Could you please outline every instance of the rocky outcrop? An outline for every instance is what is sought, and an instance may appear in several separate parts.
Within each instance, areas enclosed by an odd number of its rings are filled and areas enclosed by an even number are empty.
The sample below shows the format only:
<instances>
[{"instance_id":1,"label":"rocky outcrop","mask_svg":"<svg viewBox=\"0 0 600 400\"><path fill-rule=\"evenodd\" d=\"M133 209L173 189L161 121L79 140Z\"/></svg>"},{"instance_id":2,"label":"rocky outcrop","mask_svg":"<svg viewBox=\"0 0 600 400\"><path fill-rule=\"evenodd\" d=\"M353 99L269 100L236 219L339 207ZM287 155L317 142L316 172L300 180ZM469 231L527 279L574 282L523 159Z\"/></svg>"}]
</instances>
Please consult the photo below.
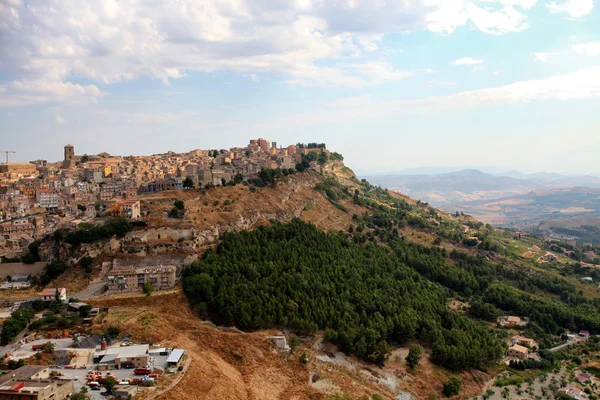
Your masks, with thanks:
<instances>
[{"instance_id":1,"label":"rocky outcrop","mask_svg":"<svg viewBox=\"0 0 600 400\"><path fill-rule=\"evenodd\" d=\"M249 193L248 188L218 188L213 190L237 191L238 198L235 211L225 213L214 210L222 218L208 226L195 223L196 218L183 221L176 225L171 221L165 224L157 224L147 228L130 232L123 236L76 246L72 246L63 242L58 243L48 238L40 245L40 254L43 260L50 261L56 257L73 266L83 257L87 256L104 261L117 258L126 259L173 255L183 255L189 263L194 260L207 248L217 243L224 232L247 230L275 221L285 223L302 216L304 210L315 206L318 199L323 197L321 193L313 190L316 184L323 180L323 175L312 171L290 176L283 182L278 183L276 188L265 188L256 193ZM336 162L329 165L324 173L329 176L344 168L342 163ZM208 203L197 191L197 196L188 198L185 204L195 204ZM242 196L254 196L254 202L246 202ZM148 201L156 204L155 198ZM261 199L257 203L256 196Z\"/></svg>"}]
</instances>

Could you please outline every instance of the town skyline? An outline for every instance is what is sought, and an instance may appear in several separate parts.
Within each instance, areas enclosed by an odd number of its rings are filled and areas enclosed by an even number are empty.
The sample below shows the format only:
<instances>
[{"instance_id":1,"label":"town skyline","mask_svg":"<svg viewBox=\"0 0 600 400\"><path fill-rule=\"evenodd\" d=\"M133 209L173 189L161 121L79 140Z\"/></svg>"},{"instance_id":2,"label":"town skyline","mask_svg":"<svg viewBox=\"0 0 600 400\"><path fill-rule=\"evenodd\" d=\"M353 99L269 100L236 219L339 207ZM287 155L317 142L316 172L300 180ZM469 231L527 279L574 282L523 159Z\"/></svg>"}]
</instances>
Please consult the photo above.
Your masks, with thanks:
<instances>
[{"instance_id":1,"label":"town skyline","mask_svg":"<svg viewBox=\"0 0 600 400\"><path fill-rule=\"evenodd\" d=\"M582 171L584 172L571 171L559 168L550 170L538 169L520 169L509 166L480 164L482 165L455 164L447 165L434 164L422 165L409 165L405 167L393 167L386 169L372 169L352 168L352 160L345 156L347 163L354 171L358 175L371 176L397 174L415 175L420 174L441 174L455 172L463 170L477 170L494 175L501 175L505 173L516 172L526 174L547 173L551 173L569 176L583 176L587 175L600 177L600 167L596 170ZM190 152L194 150L227 150L233 147L231 145L224 147L191 147L178 151L171 149L167 149L157 152L144 154L134 153L115 153L102 149L96 149L89 152L85 151L79 151L79 147L74 146L79 152L80 155L96 155L104 153L114 156L127 157L135 156L146 157L162 155L172 152L176 154L181 154ZM9 162L33 162L37 160L45 160L51 163L60 163L63 159L62 151L63 147L59 146L58 149L52 149L52 154L56 154L55 158L45 157L32 158L20 155L21 153L17 152L9 154ZM0 151L0 164L6 163L6 155ZM334 151L338 151L327 144L328 149ZM300 142L287 144L289 145L298 143ZM313 142L321 142L317 140Z\"/></svg>"},{"instance_id":2,"label":"town skyline","mask_svg":"<svg viewBox=\"0 0 600 400\"><path fill-rule=\"evenodd\" d=\"M72 143L83 152L105 151L114 154L151 154L171 150L179 152L194 148L226 148L249 137L268 137L285 143L322 141L344 154L350 166L358 171L380 172L435 165L491 165L528 172L599 173L595 156L600 152L600 122L597 117L600 101L600 8L591 0L417 0L408 3L359 1L330 4L314 1L289 2L281 5L241 0L234 11L227 2L213 1L208 9L184 0L181 7L152 7L131 1L97 1L79 8L75 2L11 0L0 5L1 33L5 45L0 53L0 130L6 133L1 150L17 150L15 161L41 158L60 159L60 144Z\"/></svg>"}]
</instances>

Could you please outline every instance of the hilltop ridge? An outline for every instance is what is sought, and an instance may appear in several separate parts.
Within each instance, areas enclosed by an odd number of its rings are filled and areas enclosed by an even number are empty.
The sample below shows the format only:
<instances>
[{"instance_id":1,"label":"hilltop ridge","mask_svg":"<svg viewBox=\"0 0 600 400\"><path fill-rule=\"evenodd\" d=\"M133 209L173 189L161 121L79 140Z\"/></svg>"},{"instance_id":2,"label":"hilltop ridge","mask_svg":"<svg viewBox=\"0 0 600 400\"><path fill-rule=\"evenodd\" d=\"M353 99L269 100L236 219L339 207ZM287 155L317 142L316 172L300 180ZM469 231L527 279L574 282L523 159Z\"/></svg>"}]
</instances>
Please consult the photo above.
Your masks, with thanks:
<instances>
[{"instance_id":1,"label":"hilltop ridge","mask_svg":"<svg viewBox=\"0 0 600 400\"><path fill-rule=\"evenodd\" d=\"M278 365L286 370L286 382L269 383L280 399L287 390L320 399L340 391L357 396L379 394L391 399L403 393L421 398L432 392L440 393L442 382L457 373L466 385L463 394L477 397L489 376L473 372L472 367L485 369L497 363L507 347L497 318L510 312L530 318L534 324L523 332L548 348L556 342L556 334L565 329L587 329L600 332L599 293L570 275L563 276L540 261L550 245L533 238L516 236L515 232L493 229L466 215L445 213L428 204L359 180L341 160L330 160L293 173L263 172L261 181L251 179L235 184L183 190L170 190L138 196L144 221L112 237L87 240L83 230L46 238L38 250L46 261L62 260L68 271L50 283L50 287L82 283L81 259L92 257L94 278L102 279L106 274L105 262L117 259L124 264L146 259L177 262L183 269L183 298L180 294L164 297L183 304L186 316L192 315L255 332L247 346L258 353L260 337L281 331L289 337L302 335L300 347L309 359L296 380L275 358L251 358L255 370L264 372ZM224 391L223 381L234 372L255 376L226 349L203 343L193 350L196 358L208 353L222 359L211 382ZM418 385L415 377L397 357L415 340L426 348ZM366 383L344 366L338 373L322 366L324 351L342 358L357 371L377 370L377 383ZM143 297L129 307L126 300L108 299L96 304L111 304L130 314L144 305ZM181 318L170 319L167 310L153 302L152 309L163 325L181 324ZM244 398L243 391L257 389L253 381L237 381L234 398ZM235 339L236 354L246 357L244 336ZM411 380L398 380L389 368L395 368ZM174 394L188 393L185 379ZM303 255L312 254L317 262L298 261ZM386 388L382 377L393 380L395 389ZM129 330L136 326L135 319L119 327ZM108 210L102 218L107 223L115 219ZM324 380L322 385L305 384L310 379ZM408 295L416 287L424 296ZM187 342L185 335L177 335L177 343ZM155 339L169 340L156 330ZM219 332L219 344L229 341ZM326 285L337 281L337 285L326 290ZM336 313L346 309L344 319ZM404 295L403 305L394 305ZM385 297L396 291L395 299ZM290 359L298 361L302 352ZM336 310L326 308L338 303ZM149 340L136 334L137 340Z\"/></svg>"}]
</instances>

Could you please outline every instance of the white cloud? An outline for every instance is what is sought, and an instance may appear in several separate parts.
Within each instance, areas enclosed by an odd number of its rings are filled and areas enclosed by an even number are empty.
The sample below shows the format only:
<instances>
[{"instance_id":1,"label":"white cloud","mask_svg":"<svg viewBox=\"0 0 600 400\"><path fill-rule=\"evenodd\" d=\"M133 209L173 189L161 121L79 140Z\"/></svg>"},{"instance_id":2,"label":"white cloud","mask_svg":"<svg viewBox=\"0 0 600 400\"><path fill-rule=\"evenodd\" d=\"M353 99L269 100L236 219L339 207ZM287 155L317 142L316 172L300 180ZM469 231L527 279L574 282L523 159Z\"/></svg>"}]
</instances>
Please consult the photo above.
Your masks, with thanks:
<instances>
[{"instance_id":1,"label":"white cloud","mask_svg":"<svg viewBox=\"0 0 600 400\"><path fill-rule=\"evenodd\" d=\"M351 98L341 99L334 102L338 107L319 108L308 112L287 116L281 120L269 121L257 127L260 129L279 129L288 126L309 126L343 121L365 119L374 119L392 116L430 114L437 112L451 111L475 107L503 104L520 103L527 103L535 101L560 101L600 97L600 66L594 66L571 73L538 80L519 81L511 84L419 99L405 100L379 101L370 97Z\"/></svg>"},{"instance_id":2,"label":"white cloud","mask_svg":"<svg viewBox=\"0 0 600 400\"><path fill-rule=\"evenodd\" d=\"M559 2L554 1L547 5L550 12L555 13L568 13L572 18L578 18L586 15L590 13L594 6L594 0L564 0Z\"/></svg>"},{"instance_id":3,"label":"white cloud","mask_svg":"<svg viewBox=\"0 0 600 400\"><path fill-rule=\"evenodd\" d=\"M533 55L537 61L543 62L547 62L549 59L553 54L552 52L534 52Z\"/></svg>"},{"instance_id":4,"label":"white cloud","mask_svg":"<svg viewBox=\"0 0 600 400\"><path fill-rule=\"evenodd\" d=\"M339 64L335 67L320 67L308 65L302 70L290 71L291 78L286 81L287 83L298 86L334 85L357 88L401 80L413 76L411 72L399 70L394 67L386 60L381 60L362 63L343 63Z\"/></svg>"},{"instance_id":5,"label":"white cloud","mask_svg":"<svg viewBox=\"0 0 600 400\"><path fill-rule=\"evenodd\" d=\"M586 42L588 43L573 44L572 49L575 53L583 55L594 56L600 55L600 42Z\"/></svg>"},{"instance_id":6,"label":"white cloud","mask_svg":"<svg viewBox=\"0 0 600 400\"><path fill-rule=\"evenodd\" d=\"M257 74L249 74L248 76L251 82L257 83L260 82L260 79Z\"/></svg>"},{"instance_id":7,"label":"white cloud","mask_svg":"<svg viewBox=\"0 0 600 400\"><path fill-rule=\"evenodd\" d=\"M527 17L523 14L519 12L511 5L506 5L500 9L494 9L479 7L474 4L467 5L467 11L473 24L480 30L485 33L496 35L508 33L520 32L526 30L529 26Z\"/></svg>"},{"instance_id":8,"label":"white cloud","mask_svg":"<svg viewBox=\"0 0 600 400\"><path fill-rule=\"evenodd\" d=\"M551 77L552 78L516 82L505 86L481 89L450 95L444 98L436 99L464 105L508 103L530 102L536 100L565 100L580 99L600 96L600 65L580 70L570 74Z\"/></svg>"},{"instance_id":9,"label":"white cloud","mask_svg":"<svg viewBox=\"0 0 600 400\"><path fill-rule=\"evenodd\" d=\"M96 85L81 85L68 82L37 80L14 80L0 86L0 107L20 106L30 104L53 102L64 101L76 104L95 102L97 98L104 95Z\"/></svg>"},{"instance_id":10,"label":"white cloud","mask_svg":"<svg viewBox=\"0 0 600 400\"><path fill-rule=\"evenodd\" d=\"M79 78L108 84L144 76L165 81L181 78L195 71L210 73L217 71L229 71L249 76L271 74L294 84L329 85L360 87L403 79L409 74L377 59L390 51L381 46L385 34L428 29L435 32L450 33L460 26L468 25L489 34L498 34L522 31L528 27L525 12L535 4L536 0L408 0L404 1L360 0L333 2L318 0L297 0L293 2L254 0L181 0L176 3L155 1L117 0L98 0L87 2L59 0L2 0L0 4L0 63L4 72L13 82L4 84L0 91L6 92L6 86L26 81L39 81L49 85L77 85L68 81ZM47 96L42 93L31 100L39 103L45 96L59 102L60 96ZM366 62L365 54L373 55ZM4 98L2 104L11 103Z\"/></svg>"},{"instance_id":11,"label":"white cloud","mask_svg":"<svg viewBox=\"0 0 600 400\"><path fill-rule=\"evenodd\" d=\"M463 57L452 62L451 65L458 66L469 66L480 65L484 63L484 59L476 59L469 57Z\"/></svg>"},{"instance_id":12,"label":"white cloud","mask_svg":"<svg viewBox=\"0 0 600 400\"><path fill-rule=\"evenodd\" d=\"M56 124L59 125L65 125L69 122L67 120L63 118L60 114L56 113L53 116L53 118Z\"/></svg>"}]
</instances>

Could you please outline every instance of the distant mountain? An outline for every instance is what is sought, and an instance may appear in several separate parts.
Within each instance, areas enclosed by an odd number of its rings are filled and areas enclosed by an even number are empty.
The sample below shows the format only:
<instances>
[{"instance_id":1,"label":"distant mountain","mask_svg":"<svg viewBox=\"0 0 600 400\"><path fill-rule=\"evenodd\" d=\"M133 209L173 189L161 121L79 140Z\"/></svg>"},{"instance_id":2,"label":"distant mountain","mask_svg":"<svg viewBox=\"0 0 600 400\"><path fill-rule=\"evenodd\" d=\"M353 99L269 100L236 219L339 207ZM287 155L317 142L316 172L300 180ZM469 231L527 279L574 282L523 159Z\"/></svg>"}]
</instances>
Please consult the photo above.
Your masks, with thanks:
<instances>
[{"instance_id":1,"label":"distant mountain","mask_svg":"<svg viewBox=\"0 0 600 400\"><path fill-rule=\"evenodd\" d=\"M464 169L447 173L433 174L397 174L362 176L374 184L404 193L410 196L430 203L435 206L450 205L458 205L463 202L504 198L528 193L537 190L545 190L581 187L600 188L600 178L592 176L568 176L554 173L542 172L531 174L524 174L518 171L510 171L496 175L475 169Z\"/></svg>"},{"instance_id":2,"label":"distant mountain","mask_svg":"<svg viewBox=\"0 0 600 400\"><path fill-rule=\"evenodd\" d=\"M527 175L519 171L515 170L511 170L503 173L497 174L500 176L504 176L513 178L518 179L524 179Z\"/></svg>"},{"instance_id":3,"label":"distant mountain","mask_svg":"<svg viewBox=\"0 0 600 400\"><path fill-rule=\"evenodd\" d=\"M544 188L534 182L522 180L504 176L497 176L472 169L466 169L459 171L434 175L421 174L417 175L385 175L364 177L374 184L401 192L414 198L431 203L437 206L476 200L492 199L527 193L533 190Z\"/></svg>"}]
</instances>

